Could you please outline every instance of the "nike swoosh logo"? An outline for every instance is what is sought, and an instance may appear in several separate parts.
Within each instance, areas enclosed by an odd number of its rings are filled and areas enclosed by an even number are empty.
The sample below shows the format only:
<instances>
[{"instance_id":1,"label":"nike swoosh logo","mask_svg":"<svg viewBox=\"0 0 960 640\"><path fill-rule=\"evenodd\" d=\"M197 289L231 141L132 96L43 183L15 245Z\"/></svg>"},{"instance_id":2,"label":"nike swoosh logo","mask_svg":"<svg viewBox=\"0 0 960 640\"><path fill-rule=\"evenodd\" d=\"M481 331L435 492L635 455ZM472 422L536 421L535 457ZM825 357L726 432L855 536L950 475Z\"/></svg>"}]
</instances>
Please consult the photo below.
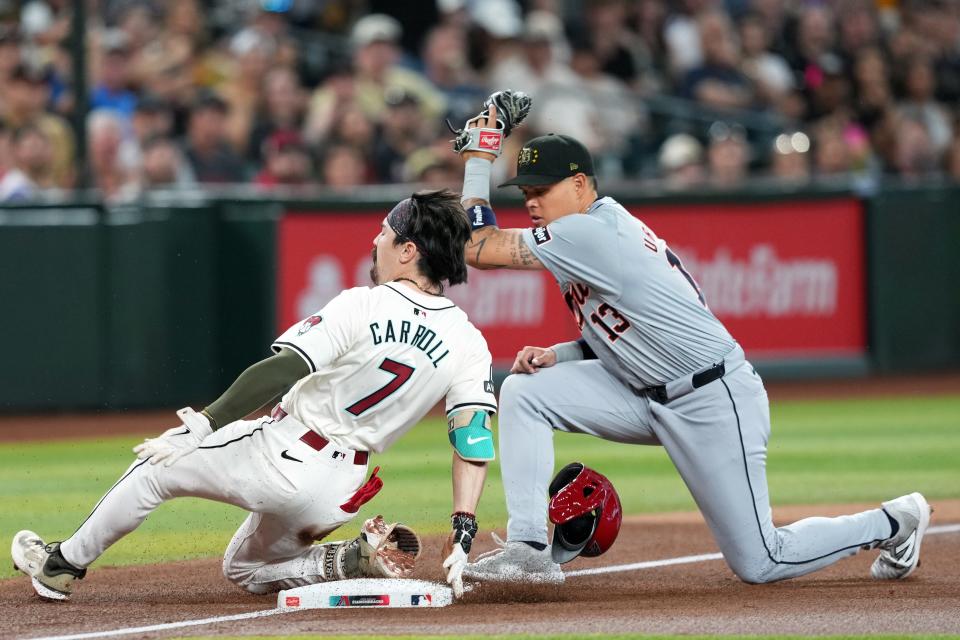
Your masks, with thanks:
<instances>
[{"instance_id":1,"label":"nike swoosh logo","mask_svg":"<svg viewBox=\"0 0 960 640\"><path fill-rule=\"evenodd\" d=\"M300 460L291 456L286 452L289 450L285 450L281 452L281 457L289 460L302 463L302 460Z\"/></svg>"},{"instance_id":2,"label":"nike swoosh logo","mask_svg":"<svg viewBox=\"0 0 960 640\"><path fill-rule=\"evenodd\" d=\"M894 558L903 562L909 562L912 558L913 553L915 549L916 531L914 531L908 539L898 547L895 549Z\"/></svg>"},{"instance_id":3,"label":"nike swoosh logo","mask_svg":"<svg viewBox=\"0 0 960 640\"><path fill-rule=\"evenodd\" d=\"M467 442L468 445L472 445L485 440L489 440L490 438L491 437L487 436L477 438L469 437L468 435Z\"/></svg>"}]
</instances>

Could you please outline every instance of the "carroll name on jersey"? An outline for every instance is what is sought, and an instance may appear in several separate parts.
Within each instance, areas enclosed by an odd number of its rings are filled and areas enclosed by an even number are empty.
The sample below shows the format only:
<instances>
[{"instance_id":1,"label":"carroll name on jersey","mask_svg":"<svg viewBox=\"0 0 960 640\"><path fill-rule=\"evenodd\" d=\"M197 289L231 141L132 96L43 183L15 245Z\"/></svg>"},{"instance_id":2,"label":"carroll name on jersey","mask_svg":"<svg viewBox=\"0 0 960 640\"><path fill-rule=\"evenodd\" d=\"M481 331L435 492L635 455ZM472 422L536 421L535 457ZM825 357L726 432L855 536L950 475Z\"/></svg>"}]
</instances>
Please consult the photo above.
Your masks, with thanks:
<instances>
[{"instance_id":1,"label":"carroll name on jersey","mask_svg":"<svg viewBox=\"0 0 960 640\"><path fill-rule=\"evenodd\" d=\"M411 321L401 320L396 321L388 319L384 321L374 322L369 325L374 345L393 342L405 343L417 348L425 353L435 368L450 352L444 345L443 340L432 330L421 324L413 325Z\"/></svg>"}]
</instances>

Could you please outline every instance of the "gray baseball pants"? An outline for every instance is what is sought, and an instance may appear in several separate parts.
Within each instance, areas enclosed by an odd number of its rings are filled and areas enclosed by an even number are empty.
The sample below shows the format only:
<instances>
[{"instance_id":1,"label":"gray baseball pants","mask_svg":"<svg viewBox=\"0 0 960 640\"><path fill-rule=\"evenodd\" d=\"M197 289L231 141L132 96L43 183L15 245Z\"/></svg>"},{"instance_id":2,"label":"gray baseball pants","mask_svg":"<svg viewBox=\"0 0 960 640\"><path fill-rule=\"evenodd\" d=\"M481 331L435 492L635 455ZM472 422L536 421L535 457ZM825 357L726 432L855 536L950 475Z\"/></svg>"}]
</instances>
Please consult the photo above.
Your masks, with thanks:
<instances>
[{"instance_id":1,"label":"gray baseball pants","mask_svg":"<svg viewBox=\"0 0 960 640\"><path fill-rule=\"evenodd\" d=\"M891 533L891 523L880 508L838 518L812 517L778 528L773 525L765 469L767 444L770 433L768 398L761 380L737 347L723 377L663 405L635 392L595 360L561 363L534 373L508 376L501 389L499 430L501 467L509 515L508 539L547 542L547 490L554 471L553 430L587 434L615 442L663 446L694 498L731 570L748 583L765 583L808 574L887 539Z\"/></svg>"}]
</instances>

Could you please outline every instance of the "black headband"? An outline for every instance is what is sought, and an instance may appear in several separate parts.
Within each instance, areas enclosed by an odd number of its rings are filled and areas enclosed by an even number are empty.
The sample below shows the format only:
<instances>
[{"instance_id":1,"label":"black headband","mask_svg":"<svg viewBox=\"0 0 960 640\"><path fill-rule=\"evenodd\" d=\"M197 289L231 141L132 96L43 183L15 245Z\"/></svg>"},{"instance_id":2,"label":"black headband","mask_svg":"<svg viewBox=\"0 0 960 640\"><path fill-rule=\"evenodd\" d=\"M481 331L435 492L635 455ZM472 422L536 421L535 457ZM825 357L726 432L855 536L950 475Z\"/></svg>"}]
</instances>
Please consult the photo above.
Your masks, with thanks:
<instances>
[{"instance_id":1,"label":"black headband","mask_svg":"<svg viewBox=\"0 0 960 640\"><path fill-rule=\"evenodd\" d=\"M412 241L416 243L413 239L408 236L413 209L412 199L408 198L399 202L391 211L387 217L387 222L393 230L400 241Z\"/></svg>"}]
</instances>

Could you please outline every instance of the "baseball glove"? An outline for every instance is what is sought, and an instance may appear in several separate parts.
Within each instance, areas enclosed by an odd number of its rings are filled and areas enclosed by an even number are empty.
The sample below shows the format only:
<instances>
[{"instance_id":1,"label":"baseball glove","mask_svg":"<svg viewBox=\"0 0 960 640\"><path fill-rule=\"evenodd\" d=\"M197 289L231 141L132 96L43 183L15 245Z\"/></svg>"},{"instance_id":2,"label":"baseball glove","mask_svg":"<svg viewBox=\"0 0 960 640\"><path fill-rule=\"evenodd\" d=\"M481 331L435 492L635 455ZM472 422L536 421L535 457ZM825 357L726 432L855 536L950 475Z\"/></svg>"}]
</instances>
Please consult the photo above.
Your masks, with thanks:
<instances>
[{"instance_id":1,"label":"baseball glove","mask_svg":"<svg viewBox=\"0 0 960 640\"><path fill-rule=\"evenodd\" d=\"M380 515L364 522L359 540L360 550L359 564L363 575L375 577L402 578L412 573L415 563L421 552L421 542L417 534L405 525L397 523L387 524Z\"/></svg>"},{"instance_id":2,"label":"baseball glove","mask_svg":"<svg viewBox=\"0 0 960 640\"><path fill-rule=\"evenodd\" d=\"M461 153L468 151L483 151L497 156L501 154L502 140L510 135L513 130L521 124L529 113L533 100L525 93L508 89L495 92L485 100L483 110L476 116L467 120L463 128L456 130L447 120L447 125L456 136L453 142L454 152ZM497 113L497 128L471 127L480 121L485 122L490 105L495 105Z\"/></svg>"}]
</instances>

